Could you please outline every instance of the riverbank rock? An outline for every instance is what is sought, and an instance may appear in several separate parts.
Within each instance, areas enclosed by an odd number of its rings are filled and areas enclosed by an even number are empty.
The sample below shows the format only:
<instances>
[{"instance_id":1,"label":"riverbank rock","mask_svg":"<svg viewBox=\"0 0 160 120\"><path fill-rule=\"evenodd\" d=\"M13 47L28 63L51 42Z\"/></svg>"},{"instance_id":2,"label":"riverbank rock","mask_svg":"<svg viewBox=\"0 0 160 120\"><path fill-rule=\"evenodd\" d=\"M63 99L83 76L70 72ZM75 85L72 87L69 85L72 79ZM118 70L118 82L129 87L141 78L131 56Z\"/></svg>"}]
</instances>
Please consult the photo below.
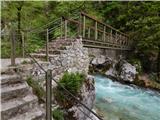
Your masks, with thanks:
<instances>
[{"instance_id":1,"label":"riverbank rock","mask_svg":"<svg viewBox=\"0 0 160 120\"><path fill-rule=\"evenodd\" d=\"M89 109L93 109L95 98L95 90L94 81L94 77L90 76L88 76L81 88L79 93L81 93L77 96L79 96L78 99L80 99L81 102L86 105ZM76 104L74 104L70 109L69 107L68 114L70 116L71 120L86 120L87 118L88 117L84 114L90 115L91 113L85 108L80 104L78 103Z\"/></svg>"},{"instance_id":2,"label":"riverbank rock","mask_svg":"<svg viewBox=\"0 0 160 120\"><path fill-rule=\"evenodd\" d=\"M122 81L129 82L133 82L135 80L137 72L135 66L131 65L131 64L124 60L120 60L119 62L113 64L113 66L109 68L110 69L106 71L105 74L106 75L109 77L111 77Z\"/></svg>"},{"instance_id":3,"label":"riverbank rock","mask_svg":"<svg viewBox=\"0 0 160 120\"><path fill-rule=\"evenodd\" d=\"M118 62L116 66L115 66L118 71L116 72L118 72L118 76L121 80L125 81L132 82L134 81L137 73L136 68L136 67L131 65L131 64L124 60L122 60Z\"/></svg>"},{"instance_id":4,"label":"riverbank rock","mask_svg":"<svg viewBox=\"0 0 160 120\"><path fill-rule=\"evenodd\" d=\"M109 69L113 62L111 58L103 56L104 55L99 55L101 56L98 56L94 58L90 61L90 67L89 65L90 68L89 69L91 73L98 72L104 72Z\"/></svg>"}]
</instances>

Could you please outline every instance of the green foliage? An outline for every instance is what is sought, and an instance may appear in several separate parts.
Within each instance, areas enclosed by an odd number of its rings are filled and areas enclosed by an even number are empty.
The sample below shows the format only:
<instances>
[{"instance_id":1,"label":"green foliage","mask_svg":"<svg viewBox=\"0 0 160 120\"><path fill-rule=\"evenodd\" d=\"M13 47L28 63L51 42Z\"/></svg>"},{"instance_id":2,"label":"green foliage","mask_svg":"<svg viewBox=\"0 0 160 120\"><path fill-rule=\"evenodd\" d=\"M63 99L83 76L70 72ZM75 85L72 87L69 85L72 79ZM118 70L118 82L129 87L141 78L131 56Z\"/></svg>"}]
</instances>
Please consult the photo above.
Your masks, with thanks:
<instances>
[{"instance_id":1,"label":"green foliage","mask_svg":"<svg viewBox=\"0 0 160 120\"><path fill-rule=\"evenodd\" d=\"M63 76L61 80L60 78L60 83L59 81L60 85L62 85L64 87L73 94L77 94L78 90L79 91L82 84L85 79L85 76L83 74L77 73L70 73L66 72L66 74L65 72ZM63 90L59 85L58 88L59 90Z\"/></svg>"},{"instance_id":2,"label":"green foliage","mask_svg":"<svg viewBox=\"0 0 160 120\"><path fill-rule=\"evenodd\" d=\"M44 102L43 97L45 96L45 92L43 88L41 86L38 81L33 80L33 78L32 77L28 77L27 80L28 85L32 87L33 91L33 92L38 98L40 102Z\"/></svg>"},{"instance_id":3,"label":"green foliage","mask_svg":"<svg viewBox=\"0 0 160 120\"><path fill-rule=\"evenodd\" d=\"M59 84L54 92L55 99L56 99L59 104L60 105L64 107L64 108L68 108L68 107L72 106L74 100L61 86L65 87L67 90L76 96L77 96L80 89L82 85L84 80L85 80L85 75L78 73L71 73L65 72L67 73L64 73L63 77L60 79Z\"/></svg>"},{"instance_id":4,"label":"green foliage","mask_svg":"<svg viewBox=\"0 0 160 120\"><path fill-rule=\"evenodd\" d=\"M52 112L53 119L58 120L64 120L63 110L62 112L60 109L56 109L53 111Z\"/></svg>"},{"instance_id":5,"label":"green foliage","mask_svg":"<svg viewBox=\"0 0 160 120\"><path fill-rule=\"evenodd\" d=\"M8 42L1 42L1 57L4 58L9 58L11 55L11 51L10 42L6 41Z\"/></svg>"},{"instance_id":6,"label":"green foliage","mask_svg":"<svg viewBox=\"0 0 160 120\"><path fill-rule=\"evenodd\" d=\"M153 81L159 82L160 84L160 80L157 78L157 74L155 73L150 73L149 75L149 79Z\"/></svg>"}]
</instances>

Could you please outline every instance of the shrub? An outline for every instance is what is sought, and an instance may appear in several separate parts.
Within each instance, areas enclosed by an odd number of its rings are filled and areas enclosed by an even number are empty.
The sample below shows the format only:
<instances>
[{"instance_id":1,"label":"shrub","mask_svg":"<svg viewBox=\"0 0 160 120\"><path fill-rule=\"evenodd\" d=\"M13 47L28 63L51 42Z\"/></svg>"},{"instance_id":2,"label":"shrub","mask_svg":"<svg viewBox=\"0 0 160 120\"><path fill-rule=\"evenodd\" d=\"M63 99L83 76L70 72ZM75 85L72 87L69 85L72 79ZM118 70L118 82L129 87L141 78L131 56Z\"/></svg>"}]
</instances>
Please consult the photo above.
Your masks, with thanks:
<instances>
[{"instance_id":1,"label":"shrub","mask_svg":"<svg viewBox=\"0 0 160 120\"><path fill-rule=\"evenodd\" d=\"M65 72L62 78L61 78L59 83L69 91L73 94L77 94L78 90L79 91L82 84L85 78L86 77L82 74L78 73L70 73L66 72L66 74ZM60 85L59 87L58 85L58 89L61 90L63 90Z\"/></svg>"},{"instance_id":2,"label":"shrub","mask_svg":"<svg viewBox=\"0 0 160 120\"><path fill-rule=\"evenodd\" d=\"M32 87L33 91L33 92L38 98L40 102L44 102L43 98L45 95L45 91L44 90L40 85L38 81L33 80L33 78L32 77L28 77L27 80L28 85Z\"/></svg>"},{"instance_id":3,"label":"shrub","mask_svg":"<svg viewBox=\"0 0 160 120\"><path fill-rule=\"evenodd\" d=\"M78 73L70 73L66 72L60 80L59 83L61 85L58 85L54 93L56 101L60 104L58 105L64 106L62 107L67 108L71 106L72 106L73 102L74 104L74 99L71 97L70 96L61 86L65 87L67 90L76 96L77 96L80 89L82 85L84 80L85 80L85 75Z\"/></svg>"},{"instance_id":4,"label":"shrub","mask_svg":"<svg viewBox=\"0 0 160 120\"><path fill-rule=\"evenodd\" d=\"M60 109L56 109L53 111L52 112L53 119L58 120L64 120L64 116L63 111L60 110Z\"/></svg>"}]
</instances>

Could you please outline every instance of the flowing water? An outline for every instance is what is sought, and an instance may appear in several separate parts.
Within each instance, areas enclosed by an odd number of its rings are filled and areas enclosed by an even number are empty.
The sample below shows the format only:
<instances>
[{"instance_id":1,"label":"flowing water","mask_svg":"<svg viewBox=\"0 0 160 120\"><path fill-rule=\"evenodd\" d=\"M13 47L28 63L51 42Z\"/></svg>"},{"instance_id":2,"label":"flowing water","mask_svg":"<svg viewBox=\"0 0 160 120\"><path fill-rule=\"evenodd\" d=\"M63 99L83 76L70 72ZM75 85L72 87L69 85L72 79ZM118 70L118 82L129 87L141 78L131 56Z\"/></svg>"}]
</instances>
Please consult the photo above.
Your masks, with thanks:
<instances>
[{"instance_id":1,"label":"flowing water","mask_svg":"<svg viewBox=\"0 0 160 120\"><path fill-rule=\"evenodd\" d=\"M96 102L95 106L97 110L101 111L104 117L104 120L160 120L160 94L156 92L149 90L145 89L141 89L137 87L133 87L121 84L122 83L115 82L105 77L98 75L95 76L96 94Z\"/></svg>"}]
</instances>

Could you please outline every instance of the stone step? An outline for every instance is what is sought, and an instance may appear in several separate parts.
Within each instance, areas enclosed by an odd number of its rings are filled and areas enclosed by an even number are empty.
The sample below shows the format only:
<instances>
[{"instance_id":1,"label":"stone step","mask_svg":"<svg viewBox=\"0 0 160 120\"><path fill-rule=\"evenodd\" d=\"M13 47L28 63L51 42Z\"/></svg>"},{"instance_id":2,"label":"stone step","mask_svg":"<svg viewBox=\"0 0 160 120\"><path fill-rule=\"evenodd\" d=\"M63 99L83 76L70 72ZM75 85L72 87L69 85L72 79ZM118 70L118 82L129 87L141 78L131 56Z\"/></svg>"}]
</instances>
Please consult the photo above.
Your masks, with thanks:
<instances>
[{"instance_id":1,"label":"stone step","mask_svg":"<svg viewBox=\"0 0 160 120\"><path fill-rule=\"evenodd\" d=\"M5 102L7 100L14 98L20 97L26 95L29 91L28 86L26 82L22 83L13 84L9 85L1 86L1 102Z\"/></svg>"},{"instance_id":2,"label":"stone step","mask_svg":"<svg viewBox=\"0 0 160 120\"><path fill-rule=\"evenodd\" d=\"M1 86L5 84L11 84L19 82L23 82L24 81L21 77L21 76L15 74L13 75L9 75L3 74L5 75L2 74L0 78L1 84Z\"/></svg>"},{"instance_id":3,"label":"stone step","mask_svg":"<svg viewBox=\"0 0 160 120\"><path fill-rule=\"evenodd\" d=\"M64 50L59 50L49 49L48 53L49 51L49 54L56 54L54 55L59 54ZM42 49L37 52L38 53L46 53L46 50L44 49Z\"/></svg>"},{"instance_id":4,"label":"stone step","mask_svg":"<svg viewBox=\"0 0 160 120\"><path fill-rule=\"evenodd\" d=\"M49 45L50 47L55 46L55 47L57 46L61 46L64 45L62 46L71 45L72 41L66 41L68 40L61 41L63 40L59 40L57 41L49 42Z\"/></svg>"},{"instance_id":5,"label":"stone step","mask_svg":"<svg viewBox=\"0 0 160 120\"><path fill-rule=\"evenodd\" d=\"M46 54L42 53L32 53L31 56L37 58L46 58ZM51 58L56 56L58 55L51 55L49 54L50 59Z\"/></svg>"},{"instance_id":6,"label":"stone step","mask_svg":"<svg viewBox=\"0 0 160 120\"><path fill-rule=\"evenodd\" d=\"M11 75L18 71L19 71L20 67L21 66L8 66L10 67L5 67L1 69L1 76L3 74L7 74Z\"/></svg>"},{"instance_id":7,"label":"stone step","mask_svg":"<svg viewBox=\"0 0 160 120\"><path fill-rule=\"evenodd\" d=\"M14 116L13 118L9 119L10 120L45 120L45 116L44 111L43 112L40 108L36 107L37 108L34 108L22 114Z\"/></svg>"},{"instance_id":8,"label":"stone step","mask_svg":"<svg viewBox=\"0 0 160 120\"><path fill-rule=\"evenodd\" d=\"M1 112L2 120L7 120L13 117L17 114L22 114L26 112L30 109L33 109L36 104L37 106L38 101L37 97L34 95L29 95L28 93L28 95L22 98L14 99L7 101L3 103L2 102L1 108Z\"/></svg>"}]
</instances>

